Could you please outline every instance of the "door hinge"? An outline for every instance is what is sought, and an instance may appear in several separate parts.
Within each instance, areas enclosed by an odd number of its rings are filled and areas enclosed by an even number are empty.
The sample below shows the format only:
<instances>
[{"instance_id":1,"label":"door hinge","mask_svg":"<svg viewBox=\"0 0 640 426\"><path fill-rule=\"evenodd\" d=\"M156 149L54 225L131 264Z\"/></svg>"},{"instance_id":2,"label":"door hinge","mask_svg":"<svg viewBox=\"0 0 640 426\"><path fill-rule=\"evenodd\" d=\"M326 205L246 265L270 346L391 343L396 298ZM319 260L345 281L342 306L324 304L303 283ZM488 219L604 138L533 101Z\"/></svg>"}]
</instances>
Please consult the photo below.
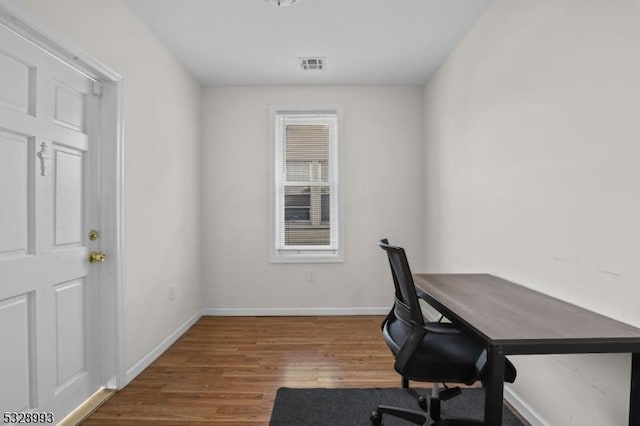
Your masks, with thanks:
<instances>
[{"instance_id":1,"label":"door hinge","mask_svg":"<svg viewBox=\"0 0 640 426\"><path fill-rule=\"evenodd\" d=\"M93 81L92 84L92 94L96 96L101 96L103 92L103 88L101 83L96 81Z\"/></svg>"}]
</instances>

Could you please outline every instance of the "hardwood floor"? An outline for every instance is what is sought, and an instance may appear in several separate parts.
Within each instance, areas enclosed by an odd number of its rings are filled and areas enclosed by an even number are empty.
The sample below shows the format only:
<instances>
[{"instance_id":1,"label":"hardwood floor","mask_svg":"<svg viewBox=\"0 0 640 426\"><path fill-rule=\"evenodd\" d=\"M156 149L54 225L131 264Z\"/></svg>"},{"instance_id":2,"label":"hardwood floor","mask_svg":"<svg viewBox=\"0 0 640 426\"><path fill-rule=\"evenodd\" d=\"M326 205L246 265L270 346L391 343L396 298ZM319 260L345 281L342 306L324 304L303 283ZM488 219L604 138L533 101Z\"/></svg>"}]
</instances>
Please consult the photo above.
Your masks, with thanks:
<instances>
[{"instance_id":1,"label":"hardwood floor","mask_svg":"<svg viewBox=\"0 0 640 426\"><path fill-rule=\"evenodd\" d=\"M398 387L401 380L393 369L393 357L382 339L379 328L383 317L373 316L330 317L203 317L156 361L88 418L83 425L210 425L268 425L275 394L279 387Z\"/></svg>"}]
</instances>

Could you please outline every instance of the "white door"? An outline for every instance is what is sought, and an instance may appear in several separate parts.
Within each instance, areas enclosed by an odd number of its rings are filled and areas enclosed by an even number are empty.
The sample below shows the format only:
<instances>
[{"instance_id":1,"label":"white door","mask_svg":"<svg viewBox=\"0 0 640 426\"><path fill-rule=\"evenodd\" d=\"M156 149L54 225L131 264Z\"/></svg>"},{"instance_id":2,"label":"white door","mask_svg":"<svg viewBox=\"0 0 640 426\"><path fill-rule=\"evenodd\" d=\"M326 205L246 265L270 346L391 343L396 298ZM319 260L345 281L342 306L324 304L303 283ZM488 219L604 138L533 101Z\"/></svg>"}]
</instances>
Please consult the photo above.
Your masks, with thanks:
<instances>
[{"instance_id":1,"label":"white door","mask_svg":"<svg viewBox=\"0 0 640 426\"><path fill-rule=\"evenodd\" d=\"M61 62L4 26L0 25L0 413L33 411L54 413L56 422L98 389L101 384L97 324L99 313L98 264L89 264L88 257L90 250L100 251L100 240L91 241L87 235L98 223L98 138L96 133L100 98L92 93L99 90L91 79Z\"/></svg>"}]
</instances>

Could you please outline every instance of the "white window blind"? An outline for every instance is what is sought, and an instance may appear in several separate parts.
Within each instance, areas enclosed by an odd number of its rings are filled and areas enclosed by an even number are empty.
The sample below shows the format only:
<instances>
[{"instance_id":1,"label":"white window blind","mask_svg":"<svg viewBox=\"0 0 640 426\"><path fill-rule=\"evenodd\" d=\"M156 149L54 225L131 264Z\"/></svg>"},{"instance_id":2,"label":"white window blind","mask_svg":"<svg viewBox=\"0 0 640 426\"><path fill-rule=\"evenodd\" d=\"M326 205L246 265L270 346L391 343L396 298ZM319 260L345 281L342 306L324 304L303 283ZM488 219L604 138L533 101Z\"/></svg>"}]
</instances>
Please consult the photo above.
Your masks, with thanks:
<instances>
[{"instance_id":1,"label":"white window blind","mask_svg":"<svg viewBox=\"0 0 640 426\"><path fill-rule=\"evenodd\" d=\"M274 174L273 233L272 261L328 261L340 259L338 192L338 121L337 113L290 112L280 111L274 114L275 127L274 142Z\"/></svg>"}]
</instances>

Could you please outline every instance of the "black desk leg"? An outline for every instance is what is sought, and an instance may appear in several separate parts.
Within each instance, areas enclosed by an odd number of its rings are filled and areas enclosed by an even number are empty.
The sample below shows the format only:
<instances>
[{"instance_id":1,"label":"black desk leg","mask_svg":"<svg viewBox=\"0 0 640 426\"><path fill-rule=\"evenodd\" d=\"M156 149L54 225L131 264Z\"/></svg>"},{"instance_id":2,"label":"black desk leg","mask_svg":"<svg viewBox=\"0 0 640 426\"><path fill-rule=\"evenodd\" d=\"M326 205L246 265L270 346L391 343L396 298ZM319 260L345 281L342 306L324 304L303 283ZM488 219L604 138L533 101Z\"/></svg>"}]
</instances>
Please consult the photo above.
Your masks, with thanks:
<instances>
[{"instance_id":1,"label":"black desk leg","mask_svg":"<svg viewBox=\"0 0 640 426\"><path fill-rule=\"evenodd\" d=\"M484 424L487 426L502 426L502 420L503 390L504 380L505 358L503 346L490 346L488 350L488 375L485 384L485 401Z\"/></svg>"},{"instance_id":2,"label":"black desk leg","mask_svg":"<svg viewBox=\"0 0 640 426\"><path fill-rule=\"evenodd\" d=\"M632 353L631 382L629 416L629 426L640 426L640 353Z\"/></svg>"}]
</instances>

